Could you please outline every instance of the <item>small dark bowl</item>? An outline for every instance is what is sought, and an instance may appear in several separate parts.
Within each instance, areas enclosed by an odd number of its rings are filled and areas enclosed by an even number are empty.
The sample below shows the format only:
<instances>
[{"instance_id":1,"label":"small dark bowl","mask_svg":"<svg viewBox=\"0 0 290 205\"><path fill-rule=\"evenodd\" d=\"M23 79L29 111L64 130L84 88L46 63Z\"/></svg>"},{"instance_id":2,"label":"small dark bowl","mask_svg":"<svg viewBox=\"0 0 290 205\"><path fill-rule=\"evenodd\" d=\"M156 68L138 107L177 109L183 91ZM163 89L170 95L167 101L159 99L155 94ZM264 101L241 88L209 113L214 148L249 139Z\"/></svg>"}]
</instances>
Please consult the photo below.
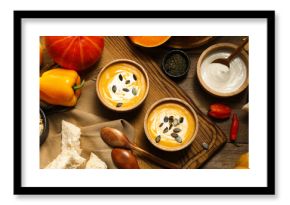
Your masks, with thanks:
<instances>
[{"instance_id":1,"label":"small dark bowl","mask_svg":"<svg viewBox=\"0 0 290 205\"><path fill-rule=\"evenodd\" d=\"M190 65L190 61L189 57L184 51L180 50L172 50L168 52L167 52L163 58L162 63L162 68L165 74L174 79L180 79L187 75ZM179 54L185 59L187 66L186 64L186 68L183 73L181 73L177 75L175 75L167 71L167 69L165 67L166 60L173 54Z\"/></svg>"},{"instance_id":2,"label":"small dark bowl","mask_svg":"<svg viewBox=\"0 0 290 205\"><path fill-rule=\"evenodd\" d=\"M40 115L43 121L43 130L41 134L40 135L40 145L42 145L46 139L48 135L49 128L49 124L45 114L43 110L40 107Z\"/></svg>"}]
</instances>

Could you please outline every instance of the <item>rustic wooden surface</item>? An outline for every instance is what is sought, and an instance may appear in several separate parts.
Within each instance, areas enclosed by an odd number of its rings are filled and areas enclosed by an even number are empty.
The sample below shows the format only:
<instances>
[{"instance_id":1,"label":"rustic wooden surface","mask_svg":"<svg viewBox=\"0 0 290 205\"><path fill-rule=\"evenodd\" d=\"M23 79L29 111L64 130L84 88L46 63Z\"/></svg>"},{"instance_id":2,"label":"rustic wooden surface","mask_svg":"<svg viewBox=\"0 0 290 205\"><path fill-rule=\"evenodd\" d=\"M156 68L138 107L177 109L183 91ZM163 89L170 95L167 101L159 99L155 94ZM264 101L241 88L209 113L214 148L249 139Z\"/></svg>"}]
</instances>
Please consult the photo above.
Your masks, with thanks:
<instances>
[{"instance_id":1,"label":"rustic wooden surface","mask_svg":"<svg viewBox=\"0 0 290 205\"><path fill-rule=\"evenodd\" d=\"M244 37L232 36L226 37L216 37L211 41L204 45L200 47L191 49L186 49L185 51L189 56L191 61L191 65L188 74L185 78L181 80L176 82L197 105L201 111L205 114L207 113L209 105L212 103L219 102L225 103L233 108L233 112L237 113L240 121L240 125L238 138L237 142L241 145L237 147L228 142L225 146L202 166L202 168L215 169L221 168L225 169L234 167L236 162L239 158L242 153L248 152L248 114L243 111L241 111L241 107L248 102L248 89L247 89L239 95L228 98L223 98L215 97L205 92L199 83L196 74L196 67L198 59L201 53L207 48L211 45L218 43L223 43L223 42L239 44L241 43ZM160 48L153 51L143 51L150 55L160 66L161 64L163 55L169 50L166 48ZM212 121L217 124L227 136L229 136L231 120L221 121L216 121ZM246 47L248 51L249 46L246 46Z\"/></svg>"},{"instance_id":2,"label":"rustic wooden surface","mask_svg":"<svg viewBox=\"0 0 290 205\"><path fill-rule=\"evenodd\" d=\"M117 113L109 110L102 105L97 98L98 109L94 109L94 114L104 117L110 120L123 118L130 122L135 127L135 143L144 149L159 157L172 162L184 168L198 168L226 142L226 137L222 131L207 119L197 107L191 98L179 87L164 74L156 61L151 58L147 53L134 46L124 37L106 37L105 42L105 46L102 58L96 67L98 67L87 74L87 79L95 78L102 67L113 60L125 58L133 60L139 63L144 67L148 74L150 82L150 86L148 95L141 107L133 111L125 113ZM150 144L144 132L143 126L145 114L151 105L158 100L166 97L175 97L186 101L196 110L199 120L199 130L196 138L192 144L186 149L176 152L167 152L159 150ZM160 168L159 166L144 159L146 166L141 165L142 168ZM209 144L209 150L204 150L202 146L203 141Z\"/></svg>"},{"instance_id":3,"label":"rustic wooden surface","mask_svg":"<svg viewBox=\"0 0 290 205\"><path fill-rule=\"evenodd\" d=\"M216 37L213 41L203 46L185 51L189 54L191 61L190 71L187 76L182 80L175 82L171 81L161 72L160 67L163 55L170 49L166 46L152 49L145 49L138 47L132 46L126 38L122 37L106 37L106 46L101 61L84 77L89 78L96 76L101 67L113 60L117 58L128 58L141 63L144 67L149 66L154 68L149 77L156 81L156 86L162 87L164 90L157 94L152 93L148 97L148 102L151 102L162 97L172 97L172 95L186 100L191 103L194 102L196 106L201 110L200 117L202 113L206 114L210 103L217 102L223 102L231 106L238 115L240 119L239 142L242 146L238 147L228 143L224 146L208 160L208 159L216 150L223 141L221 137L217 144L212 147L207 154L202 157L190 166L186 163L190 157L187 152L177 156L177 158L187 156L185 160L178 161L181 166L193 168L198 167L203 163L202 168L233 168L240 155L248 150L248 115L240 110L241 106L248 101L248 90L237 96L223 99L211 96L205 92L200 86L196 77L196 65L198 58L202 51L212 44L220 42L226 42L241 43L241 37ZM141 123L145 113L140 114L141 110L146 110L150 105L145 103L140 109L125 115L121 114L112 113L97 102L96 107L102 108L95 111L95 114L101 114L105 116L112 116L111 119L120 118L125 118L136 127ZM135 139L137 144L163 158L165 154L157 150L146 140L142 129L137 129L136 136L140 137ZM213 124L217 124L228 137L231 120L219 122L213 121ZM196 155L202 151L201 147L197 148L194 152L189 152L191 156ZM167 88L174 84L178 85L182 89L172 90ZM158 166L152 165L149 161L144 161L144 166L158 168ZM213 128L212 131L217 133L218 136L222 136L221 130L217 130L212 126L208 126ZM164 80L161 82L155 75L161 75ZM208 123L206 119L202 118L203 123ZM176 162L176 156L172 156L173 161ZM170 96L168 92L170 90ZM206 160L207 162L203 164Z\"/></svg>"},{"instance_id":4,"label":"rustic wooden surface","mask_svg":"<svg viewBox=\"0 0 290 205\"><path fill-rule=\"evenodd\" d=\"M215 38L212 36L172 36L166 44L166 46L179 49L190 49L198 47L206 44Z\"/></svg>"}]
</instances>

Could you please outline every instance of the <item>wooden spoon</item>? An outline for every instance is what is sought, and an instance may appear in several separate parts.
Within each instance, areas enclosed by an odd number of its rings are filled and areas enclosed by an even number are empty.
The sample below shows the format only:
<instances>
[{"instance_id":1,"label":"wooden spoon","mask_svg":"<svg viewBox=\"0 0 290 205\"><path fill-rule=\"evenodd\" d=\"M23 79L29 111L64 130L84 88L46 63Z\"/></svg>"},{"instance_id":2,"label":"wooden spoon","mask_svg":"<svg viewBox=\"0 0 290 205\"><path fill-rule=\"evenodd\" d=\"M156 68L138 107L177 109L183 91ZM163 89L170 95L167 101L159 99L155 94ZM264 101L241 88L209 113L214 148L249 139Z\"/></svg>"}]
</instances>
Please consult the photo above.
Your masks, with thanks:
<instances>
[{"instance_id":1,"label":"wooden spoon","mask_svg":"<svg viewBox=\"0 0 290 205\"><path fill-rule=\"evenodd\" d=\"M155 156L139 147L135 144L130 142L126 135L120 131L114 128L107 127L103 127L100 132L100 134L103 140L109 145L115 148L124 148L134 150L151 160L160 165L167 168L178 169L182 168L173 163L167 161Z\"/></svg>"},{"instance_id":2,"label":"wooden spoon","mask_svg":"<svg viewBox=\"0 0 290 205\"><path fill-rule=\"evenodd\" d=\"M228 67L229 69L230 67L230 63L235 56L240 53L242 49L248 42L248 38L246 38L243 43L239 46L235 50L230 56L226 58L222 58L214 60L212 63L219 63L224 65Z\"/></svg>"},{"instance_id":3,"label":"wooden spoon","mask_svg":"<svg viewBox=\"0 0 290 205\"><path fill-rule=\"evenodd\" d=\"M111 153L111 156L114 163L118 168L125 169L139 169L138 161L137 160L135 156L132 152L131 150L116 148L114 148Z\"/></svg>"}]
</instances>

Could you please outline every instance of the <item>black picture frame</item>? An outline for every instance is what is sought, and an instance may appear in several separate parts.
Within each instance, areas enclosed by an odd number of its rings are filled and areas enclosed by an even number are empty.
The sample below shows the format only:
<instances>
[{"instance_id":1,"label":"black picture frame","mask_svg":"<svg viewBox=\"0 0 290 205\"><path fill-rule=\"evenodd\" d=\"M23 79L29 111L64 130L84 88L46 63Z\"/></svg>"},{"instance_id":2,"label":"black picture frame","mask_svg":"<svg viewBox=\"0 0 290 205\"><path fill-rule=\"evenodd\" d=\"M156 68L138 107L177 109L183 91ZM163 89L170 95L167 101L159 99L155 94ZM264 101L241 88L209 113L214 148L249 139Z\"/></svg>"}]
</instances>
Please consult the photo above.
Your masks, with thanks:
<instances>
[{"instance_id":1,"label":"black picture frame","mask_svg":"<svg viewBox=\"0 0 290 205\"><path fill-rule=\"evenodd\" d=\"M67 195L85 194L106 195L117 194L143 195L147 194L154 195L203 195L207 194L216 195L224 194L231 195L239 195L243 194L252 195L271 195L275 194L275 105L275 11L14 11L14 194L19 195L31 195L40 194L45 195L49 194L60 195L64 194ZM267 187L22 187L22 183L21 137L22 135L21 130L22 126L21 117L21 104L23 96L21 92L21 78L22 74L21 61L21 23L23 18L36 18L40 19L53 18L144 18L215 18L224 19L228 18L235 19L267 19L267 151Z\"/></svg>"}]
</instances>

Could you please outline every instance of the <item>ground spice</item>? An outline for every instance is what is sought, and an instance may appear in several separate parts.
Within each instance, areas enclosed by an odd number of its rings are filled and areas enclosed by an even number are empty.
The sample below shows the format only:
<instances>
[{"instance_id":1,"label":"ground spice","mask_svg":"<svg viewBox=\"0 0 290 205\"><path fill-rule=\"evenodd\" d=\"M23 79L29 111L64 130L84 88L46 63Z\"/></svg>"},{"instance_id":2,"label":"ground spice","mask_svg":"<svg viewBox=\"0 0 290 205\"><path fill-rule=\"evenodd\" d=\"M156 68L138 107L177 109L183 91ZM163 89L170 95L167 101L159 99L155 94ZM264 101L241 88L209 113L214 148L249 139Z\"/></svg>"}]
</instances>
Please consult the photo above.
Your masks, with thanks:
<instances>
[{"instance_id":1,"label":"ground spice","mask_svg":"<svg viewBox=\"0 0 290 205\"><path fill-rule=\"evenodd\" d=\"M165 68L166 72L173 76L180 76L184 74L187 70L188 64L187 59L182 54L176 53L171 53L165 60L164 66Z\"/></svg>"}]
</instances>

